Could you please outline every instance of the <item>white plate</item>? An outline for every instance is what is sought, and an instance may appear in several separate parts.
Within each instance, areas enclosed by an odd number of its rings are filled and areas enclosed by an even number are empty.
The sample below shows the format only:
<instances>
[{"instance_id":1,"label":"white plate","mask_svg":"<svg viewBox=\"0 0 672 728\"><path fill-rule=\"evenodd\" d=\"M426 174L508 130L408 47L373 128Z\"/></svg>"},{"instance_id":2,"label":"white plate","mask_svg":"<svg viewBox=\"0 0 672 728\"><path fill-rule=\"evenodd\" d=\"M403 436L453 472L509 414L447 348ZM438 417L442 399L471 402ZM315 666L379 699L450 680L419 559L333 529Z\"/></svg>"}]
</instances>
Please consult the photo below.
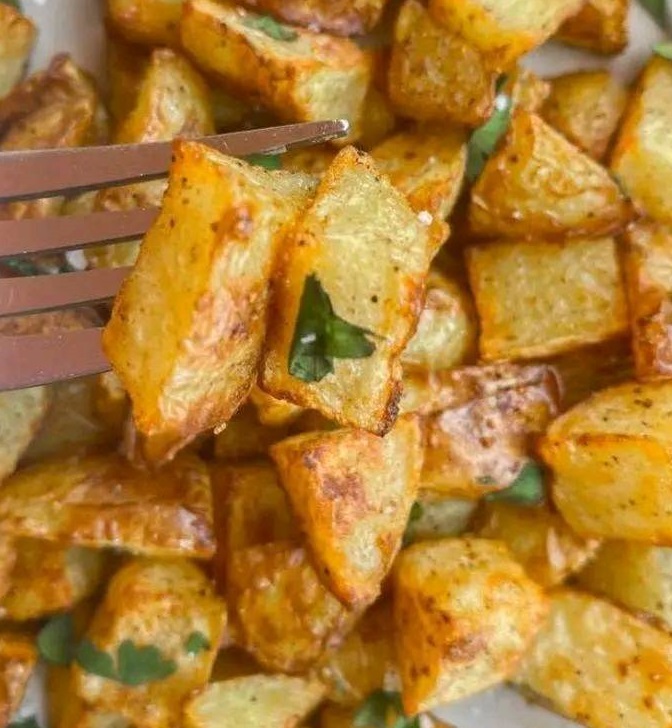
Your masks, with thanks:
<instances>
[{"instance_id":1,"label":"white plate","mask_svg":"<svg viewBox=\"0 0 672 728\"><path fill-rule=\"evenodd\" d=\"M23 0L24 10L35 20L40 31L39 43L33 58L33 68L43 68L56 52L69 52L84 67L99 76L102 65L103 30L102 19L103 0ZM555 44L551 44L525 58L525 64L542 75L551 76L582 69L608 67L621 79L628 82L634 78L650 54L653 44L664 38L663 33L634 0L630 20L631 42L626 52L612 61ZM505 688L491 690L437 711L437 715L460 728L576 728L576 724L559 717L541 708L530 705L514 691ZM42 671L38 672L30 686L28 694L20 712L21 718L33 715L43 716L41 678ZM668 0L668 17L672 17L672 0ZM42 716L40 724L46 727L46 722Z\"/></svg>"}]
</instances>

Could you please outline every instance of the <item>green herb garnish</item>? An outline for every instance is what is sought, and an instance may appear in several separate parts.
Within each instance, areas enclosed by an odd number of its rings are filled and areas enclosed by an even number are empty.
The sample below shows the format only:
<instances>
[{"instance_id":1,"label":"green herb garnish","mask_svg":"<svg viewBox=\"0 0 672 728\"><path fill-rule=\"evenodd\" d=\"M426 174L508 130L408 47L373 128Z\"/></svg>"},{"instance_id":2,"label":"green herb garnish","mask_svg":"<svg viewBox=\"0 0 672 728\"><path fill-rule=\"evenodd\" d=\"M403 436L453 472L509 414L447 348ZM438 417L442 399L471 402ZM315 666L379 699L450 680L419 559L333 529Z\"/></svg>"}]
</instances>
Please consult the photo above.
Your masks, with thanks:
<instances>
[{"instance_id":1,"label":"green herb garnish","mask_svg":"<svg viewBox=\"0 0 672 728\"><path fill-rule=\"evenodd\" d=\"M34 716L29 717L24 719L18 719L9 724L8 728L40 728L39 724Z\"/></svg>"},{"instance_id":2,"label":"green herb garnish","mask_svg":"<svg viewBox=\"0 0 672 728\"><path fill-rule=\"evenodd\" d=\"M281 24L271 17L264 15L261 16L251 15L243 23L248 27L261 31L269 37L276 40L289 42L296 40L299 36L296 31Z\"/></svg>"},{"instance_id":3,"label":"green herb garnish","mask_svg":"<svg viewBox=\"0 0 672 728\"><path fill-rule=\"evenodd\" d=\"M528 461L524 466L516 479L512 485L505 489L486 495L485 499L489 501L501 501L513 503L521 505L537 505L543 502L545 498L545 491L542 467L534 461Z\"/></svg>"},{"instance_id":4,"label":"green herb garnish","mask_svg":"<svg viewBox=\"0 0 672 728\"><path fill-rule=\"evenodd\" d=\"M185 643L185 651L190 655L195 655L202 651L209 650L211 646L209 640L202 632L195 631L190 634Z\"/></svg>"},{"instance_id":5,"label":"green herb garnish","mask_svg":"<svg viewBox=\"0 0 672 728\"><path fill-rule=\"evenodd\" d=\"M58 665L69 665L74 657L75 648L74 643L74 626L72 616L68 614L62 614L51 618L38 634L37 645L40 656L48 663Z\"/></svg>"},{"instance_id":6,"label":"green herb garnish","mask_svg":"<svg viewBox=\"0 0 672 728\"><path fill-rule=\"evenodd\" d=\"M165 659L157 648L153 646L137 646L130 640L124 640L118 648L117 653L116 668L112 656L96 647L92 642L85 640L80 643L76 651L75 658L78 664L87 672L130 686L137 686L164 679L175 673L178 667L174 661Z\"/></svg>"},{"instance_id":7,"label":"green herb garnish","mask_svg":"<svg viewBox=\"0 0 672 728\"><path fill-rule=\"evenodd\" d=\"M468 180L473 183L480 175L488 159L495 149L499 141L507 130L510 122L512 110L512 101L510 97L499 92L495 101L495 109L489 119L481 126L473 132L469 140L466 173Z\"/></svg>"},{"instance_id":8,"label":"green herb garnish","mask_svg":"<svg viewBox=\"0 0 672 728\"><path fill-rule=\"evenodd\" d=\"M367 330L346 321L335 313L329 297L315 274L306 277L289 356L288 370L291 375L306 382L318 382L334 371L333 359L356 359L370 357L375 350L375 345L366 337L375 335Z\"/></svg>"},{"instance_id":9,"label":"green herb garnish","mask_svg":"<svg viewBox=\"0 0 672 728\"><path fill-rule=\"evenodd\" d=\"M253 165L262 167L268 170L278 170L282 168L282 163L280 155L274 154L252 154L244 158L249 163Z\"/></svg>"},{"instance_id":10,"label":"green herb garnish","mask_svg":"<svg viewBox=\"0 0 672 728\"><path fill-rule=\"evenodd\" d=\"M660 43L654 46L654 52L658 55L668 60L672 60L672 42L667 42L663 43Z\"/></svg>"},{"instance_id":11,"label":"green herb garnish","mask_svg":"<svg viewBox=\"0 0 672 728\"><path fill-rule=\"evenodd\" d=\"M391 725L395 728L420 728L420 720L418 716L408 718L404 713L400 693L380 689L370 694L361 705L354 716L353 725L357 728L387 728ZM389 723L390 719L394 719L394 723Z\"/></svg>"},{"instance_id":12,"label":"green herb garnish","mask_svg":"<svg viewBox=\"0 0 672 728\"><path fill-rule=\"evenodd\" d=\"M666 5L665 0L639 0L640 5L649 12L649 13L656 21L659 25L664 26L666 19Z\"/></svg>"}]
</instances>

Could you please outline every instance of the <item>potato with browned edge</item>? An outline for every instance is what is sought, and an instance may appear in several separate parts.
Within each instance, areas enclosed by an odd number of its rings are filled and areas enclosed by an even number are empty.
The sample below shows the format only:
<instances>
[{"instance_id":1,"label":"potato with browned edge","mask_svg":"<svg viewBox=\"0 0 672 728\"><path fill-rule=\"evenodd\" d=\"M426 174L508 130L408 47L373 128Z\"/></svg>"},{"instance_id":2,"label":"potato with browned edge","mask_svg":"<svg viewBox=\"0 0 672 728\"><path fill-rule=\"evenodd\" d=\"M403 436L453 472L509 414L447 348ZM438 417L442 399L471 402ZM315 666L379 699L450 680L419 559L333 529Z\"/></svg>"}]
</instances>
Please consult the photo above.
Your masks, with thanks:
<instances>
[{"instance_id":1,"label":"potato with browned edge","mask_svg":"<svg viewBox=\"0 0 672 728\"><path fill-rule=\"evenodd\" d=\"M557 37L564 42L604 54L613 54L621 52L628 46L628 20L629 0L587 0L579 12L564 22L557 32Z\"/></svg>"},{"instance_id":2,"label":"potato with browned edge","mask_svg":"<svg viewBox=\"0 0 672 728\"><path fill-rule=\"evenodd\" d=\"M183 0L106 0L107 12L107 19L111 27L131 42L159 46L179 46L179 29Z\"/></svg>"}]
</instances>

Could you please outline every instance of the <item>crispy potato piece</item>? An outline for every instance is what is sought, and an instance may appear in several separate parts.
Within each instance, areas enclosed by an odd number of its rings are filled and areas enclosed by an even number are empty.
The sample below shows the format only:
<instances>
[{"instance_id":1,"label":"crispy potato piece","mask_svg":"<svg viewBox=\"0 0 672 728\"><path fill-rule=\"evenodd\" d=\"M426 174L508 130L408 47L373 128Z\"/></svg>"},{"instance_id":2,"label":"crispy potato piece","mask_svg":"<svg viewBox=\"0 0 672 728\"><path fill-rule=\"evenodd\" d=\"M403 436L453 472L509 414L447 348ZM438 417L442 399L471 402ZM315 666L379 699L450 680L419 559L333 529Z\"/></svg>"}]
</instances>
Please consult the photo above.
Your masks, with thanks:
<instances>
[{"instance_id":1,"label":"crispy potato piece","mask_svg":"<svg viewBox=\"0 0 672 728\"><path fill-rule=\"evenodd\" d=\"M127 42L114 33L108 33L105 49L105 67L108 92L107 99L111 117L117 124L131 113L136 103L143 77L149 62L150 55L146 48Z\"/></svg>"},{"instance_id":2,"label":"crispy potato piece","mask_svg":"<svg viewBox=\"0 0 672 728\"><path fill-rule=\"evenodd\" d=\"M521 108L529 112L539 112L551 91L551 83L547 80L541 78L525 67L519 65L506 75L501 92L511 98L513 106Z\"/></svg>"},{"instance_id":3,"label":"crispy potato piece","mask_svg":"<svg viewBox=\"0 0 672 728\"><path fill-rule=\"evenodd\" d=\"M477 127L490 116L494 104L496 75L485 68L481 54L463 39L437 24L418 0L405 0L396 21L388 79L388 95L397 113L420 121L455 122Z\"/></svg>"},{"instance_id":4,"label":"crispy potato piece","mask_svg":"<svg viewBox=\"0 0 672 728\"><path fill-rule=\"evenodd\" d=\"M402 552L395 574L394 597L395 638L402 682L402 698L406 713L411 715L472 694L511 676L546 615L547 602L542 590L524 574L522 567L514 561L503 543L473 539L448 539L417 544Z\"/></svg>"},{"instance_id":5,"label":"crispy potato piece","mask_svg":"<svg viewBox=\"0 0 672 728\"><path fill-rule=\"evenodd\" d=\"M4 479L14 471L19 460L29 445L46 416L50 403L49 390L46 386L0 393L0 441L3 445L0 449L0 481Z\"/></svg>"},{"instance_id":6,"label":"crispy potato piece","mask_svg":"<svg viewBox=\"0 0 672 728\"><path fill-rule=\"evenodd\" d=\"M473 233L480 236L499 236L516 237L601 235L620 231L631 218L630 204L608 172L570 143L537 115L518 109L513 114L510 128L501 147L490 158L471 192L469 223Z\"/></svg>"},{"instance_id":7,"label":"crispy potato piece","mask_svg":"<svg viewBox=\"0 0 672 728\"><path fill-rule=\"evenodd\" d=\"M397 120L394 109L387 95L385 88L385 83L381 83L381 89L374 82L368 89L364 102L364 106L357 130L354 132L358 139L358 146L367 151L384 141L394 130L397 124ZM387 71L387 65L385 65L385 74Z\"/></svg>"},{"instance_id":8,"label":"crispy potato piece","mask_svg":"<svg viewBox=\"0 0 672 728\"><path fill-rule=\"evenodd\" d=\"M215 2L211 0L187 0L181 24L181 36L184 47L203 69L217 76L231 92L253 101L260 101L285 121L306 121L339 118L349 119L355 130L361 116L372 72L372 57L350 40L320 34L300 28L287 28L288 39L279 40L257 27L259 16L227 2Z\"/></svg>"},{"instance_id":9,"label":"crispy potato piece","mask_svg":"<svg viewBox=\"0 0 672 728\"><path fill-rule=\"evenodd\" d=\"M265 426L259 421L258 412L251 403L246 402L229 421L224 429L215 435L215 457L223 461L236 461L262 457L266 456L271 445L289 435L289 428L278 426Z\"/></svg>"},{"instance_id":10,"label":"crispy potato piece","mask_svg":"<svg viewBox=\"0 0 672 728\"><path fill-rule=\"evenodd\" d=\"M128 40L134 43L140 43L154 46L158 45L179 46L180 40L179 27L182 10L182 0L106 0L107 12L107 18L113 29L117 31Z\"/></svg>"},{"instance_id":11,"label":"crispy potato piece","mask_svg":"<svg viewBox=\"0 0 672 728\"><path fill-rule=\"evenodd\" d=\"M487 360L545 357L585 345L604 341L628 331L628 313L625 292L622 282L616 243L613 238L573 239L562 242L523 240L500 241L473 247L467 251L467 267L481 327L479 345L481 356Z\"/></svg>"},{"instance_id":12,"label":"crispy potato piece","mask_svg":"<svg viewBox=\"0 0 672 728\"><path fill-rule=\"evenodd\" d=\"M261 382L263 389L274 396L316 410L345 426L358 427L383 436L393 425L401 392L401 367L399 358L414 330L424 293L424 283L433 253L434 242L428 228L418 218L405 199L377 169L369 157L351 147L341 151L323 178L313 202L285 240L277 265ZM288 362L305 282L309 275L317 276L337 315L375 334L375 351L367 358L334 360L334 373L314 382L306 382L289 374Z\"/></svg>"},{"instance_id":13,"label":"crispy potato piece","mask_svg":"<svg viewBox=\"0 0 672 728\"><path fill-rule=\"evenodd\" d=\"M557 35L560 40L575 46L584 47L596 52L607 54L619 53L625 49L628 43L628 18L629 0L587 0L579 12L565 21L559 29Z\"/></svg>"},{"instance_id":14,"label":"crispy potato piece","mask_svg":"<svg viewBox=\"0 0 672 728\"><path fill-rule=\"evenodd\" d=\"M341 638L351 625L353 617L321 583L303 548L297 542L282 541L235 551L229 558L227 601L232 611L231 618L239 630L241 645L263 666L271 671L292 672L303 672L333 643Z\"/></svg>"},{"instance_id":15,"label":"crispy potato piece","mask_svg":"<svg viewBox=\"0 0 672 728\"><path fill-rule=\"evenodd\" d=\"M417 418L409 416L400 420L384 439L358 430L340 430L299 435L277 443L271 449L271 455L277 466L279 477L306 536L319 576L328 588L347 606L360 609L369 605L379 596L382 583L400 547L412 505L416 497L422 464L422 432Z\"/></svg>"},{"instance_id":16,"label":"crispy potato piece","mask_svg":"<svg viewBox=\"0 0 672 728\"><path fill-rule=\"evenodd\" d=\"M501 502L484 503L482 512L478 515L475 530L479 537L495 539L505 543L513 555L523 566L527 574L543 587L549 588L564 582L568 577L581 569L594 555L599 545L598 539L583 538L575 534L559 515L546 506L533 507Z\"/></svg>"},{"instance_id":17,"label":"crispy potato piece","mask_svg":"<svg viewBox=\"0 0 672 728\"><path fill-rule=\"evenodd\" d=\"M332 145L322 144L291 150L280 157L283 169L293 172L300 172L320 176L326 171L333 161L338 152Z\"/></svg>"},{"instance_id":18,"label":"crispy potato piece","mask_svg":"<svg viewBox=\"0 0 672 728\"><path fill-rule=\"evenodd\" d=\"M266 170L226 156L195 142L177 142L163 209L144 240L137 265L122 286L103 336L103 346L133 403L134 421L142 435L161 435L174 444L163 453L166 459L201 432L226 423L245 399L254 382L264 334L269 279L280 231L307 202L312 184L305 178Z\"/></svg>"},{"instance_id":19,"label":"crispy potato piece","mask_svg":"<svg viewBox=\"0 0 672 728\"><path fill-rule=\"evenodd\" d=\"M35 25L30 20L8 4L1 4L0 9L0 99L6 96L20 80L34 44L37 32Z\"/></svg>"},{"instance_id":20,"label":"crispy potato piece","mask_svg":"<svg viewBox=\"0 0 672 728\"><path fill-rule=\"evenodd\" d=\"M420 492L416 501L419 508L419 514L408 524L405 535L405 542L410 543L460 536L466 532L470 525L473 516L477 508L477 502L473 500L448 498L439 493L425 490Z\"/></svg>"},{"instance_id":21,"label":"crispy potato piece","mask_svg":"<svg viewBox=\"0 0 672 728\"><path fill-rule=\"evenodd\" d=\"M276 398L266 393L259 387L255 385L250 392L250 400L254 406L260 423L269 427L281 427L290 425L294 422L302 415L305 410L291 403Z\"/></svg>"},{"instance_id":22,"label":"crispy potato piece","mask_svg":"<svg viewBox=\"0 0 672 728\"><path fill-rule=\"evenodd\" d=\"M138 559L132 561L115 574L109 584L104 600L98 608L85 635L98 649L111 654L116 664L116 651L125 640L132 640L136 646L155 646L164 658L175 662L177 670L168 677L139 685L130 686L89 673L77 664L73 666L75 691L88 707L101 712L117 713L135 724L155 728L171 725L191 692L207 683L226 624L226 605L215 594L207 577L197 566L185 560L160 560ZM195 654L185 650L185 643L194 632L200 632L208 642Z\"/></svg>"},{"instance_id":23,"label":"crispy potato piece","mask_svg":"<svg viewBox=\"0 0 672 728\"><path fill-rule=\"evenodd\" d=\"M0 520L6 533L94 547L113 546L147 554L209 559L214 553L210 480L206 465L193 455L184 454L160 471L152 472L135 469L122 458L113 454L53 459L20 471L5 482L0 492Z\"/></svg>"},{"instance_id":24,"label":"crispy potato piece","mask_svg":"<svg viewBox=\"0 0 672 728\"><path fill-rule=\"evenodd\" d=\"M664 379L672 377L672 303L670 299L672 292L672 228L655 223L644 221L631 225L626 234L627 245L624 256L624 267L631 319L632 341L637 377L642 380Z\"/></svg>"},{"instance_id":25,"label":"crispy potato piece","mask_svg":"<svg viewBox=\"0 0 672 728\"><path fill-rule=\"evenodd\" d=\"M577 592L561 591L553 597L550 617L527 654L515 679L519 683L549 701L555 709L591 728L612 728L617 725L657 727L666 725L672 706L672 638L662 632L604 601ZM605 700L603 689L609 684L609 698Z\"/></svg>"},{"instance_id":26,"label":"crispy potato piece","mask_svg":"<svg viewBox=\"0 0 672 728\"><path fill-rule=\"evenodd\" d=\"M605 157L611 140L626 106L627 98L627 90L607 71L583 71L560 76L552 80L551 92L540 113L547 123L563 134L567 139L587 154L597 160L601 160Z\"/></svg>"},{"instance_id":27,"label":"crispy potato piece","mask_svg":"<svg viewBox=\"0 0 672 728\"><path fill-rule=\"evenodd\" d=\"M541 453L553 472L553 500L567 523L580 535L649 542L663 545L672 544L672 513L668 505L672 496L671 454L669 444L672 433L669 415L672 405L672 382L646 384L628 383L599 392L567 412L552 423L541 443Z\"/></svg>"},{"instance_id":28,"label":"crispy potato piece","mask_svg":"<svg viewBox=\"0 0 672 728\"><path fill-rule=\"evenodd\" d=\"M7 727L14 714L21 704L28 681L37 661L37 652L31 640L21 635L6 633L0 635L0 725Z\"/></svg>"},{"instance_id":29,"label":"crispy potato piece","mask_svg":"<svg viewBox=\"0 0 672 728\"><path fill-rule=\"evenodd\" d=\"M14 620L38 619L55 612L70 610L75 604L89 596L97 589L104 575L105 555L102 551L78 547L70 547L35 539L17 539L15 546L17 557L11 576L11 587L0 603L0 616Z\"/></svg>"},{"instance_id":30,"label":"crispy potato piece","mask_svg":"<svg viewBox=\"0 0 672 728\"><path fill-rule=\"evenodd\" d=\"M505 71L521 56L544 43L560 26L564 21L577 13L582 7L584 0L533 0L521 3L517 0L429 0L429 10L433 17L449 31L461 36L483 54L484 63L498 71Z\"/></svg>"},{"instance_id":31,"label":"crispy potato piece","mask_svg":"<svg viewBox=\"0 0 672 728\"><path fill-rule=\"evenodd\" d=\"M672 147L669 140L669 132L672 127L672 62L654 54L641 76L627 109L611 159L611 168L639 209L658 221L668 225L672 224L672 203L668 194L669 185L672 178Z\"/></svg>"},{"instance_id":32,"label":"crispy potato piece","mask_svg":"<svg viewBox=\"0 0 672 728\"><path fill-rule=\"evenodd\" d=\"M239 728L256 728L262 725L266 728L295 728L320 703L325 690L319 682L300 677L293 677L282 675L263 675L259 674L213 683L187 703L184 710L184 728L221 728L222 716L226 716L226 722Z\"/></svg>"}]
</instances>

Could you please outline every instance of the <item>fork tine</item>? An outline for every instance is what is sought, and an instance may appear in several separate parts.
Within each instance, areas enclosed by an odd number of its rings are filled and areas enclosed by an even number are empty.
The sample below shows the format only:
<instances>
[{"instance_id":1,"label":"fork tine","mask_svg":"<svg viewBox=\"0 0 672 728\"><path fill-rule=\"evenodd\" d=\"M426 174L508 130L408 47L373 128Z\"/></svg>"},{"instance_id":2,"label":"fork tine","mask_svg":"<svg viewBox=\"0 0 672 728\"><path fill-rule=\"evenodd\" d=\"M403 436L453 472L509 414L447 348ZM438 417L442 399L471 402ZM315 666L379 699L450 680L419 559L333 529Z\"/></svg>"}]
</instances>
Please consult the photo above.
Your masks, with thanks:
<instances>
[{"instance_id":1,"label":"fork tine","mask_svg":"<svg viewBox=\"0 0 672 728\"><path fill-rule=\"evenodd\" d=\"M49 196L69 191L81 191L122 184L138 180L149 180L165 175L171 160L172 141L140 144L48 150L7 152L0 154L0 202ZM340 137L347 133L349 125L345 119L297 124L205 137L198 140L223 152L235 156L242 156L254 153L282 152L294 147L317 143Z\"/></svg>"},{"instance_id":2,"label":"fork tine","mask_svg":"<svg viewBox=\"0 0 672 728\"><path fill-rule=\"evenodd\" d=\"M103 352L101 340L102 328L90 328L46 335L0 336L0 391L20 389L107 371L111 368Z\"/></svg>"}]
</instances>

